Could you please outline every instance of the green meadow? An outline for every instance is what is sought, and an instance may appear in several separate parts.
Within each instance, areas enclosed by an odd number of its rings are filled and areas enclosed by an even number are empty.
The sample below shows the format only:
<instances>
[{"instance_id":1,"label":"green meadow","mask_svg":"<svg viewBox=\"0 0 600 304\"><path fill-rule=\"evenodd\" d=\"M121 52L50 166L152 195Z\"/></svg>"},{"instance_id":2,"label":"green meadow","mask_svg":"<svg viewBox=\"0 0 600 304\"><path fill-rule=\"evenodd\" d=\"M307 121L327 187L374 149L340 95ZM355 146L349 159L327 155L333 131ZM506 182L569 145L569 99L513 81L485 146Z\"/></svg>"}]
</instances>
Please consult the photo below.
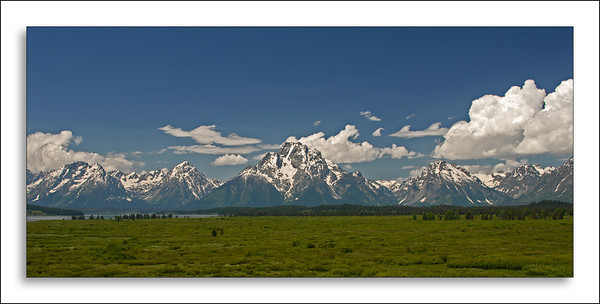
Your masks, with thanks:
<instances>
[{"instance_id":1,"label":"green meadow","mask_svg":"<svg viewBox=\"0 0 600 304\"><path fill-rule=\"evenodd\" d=\"M414 220L412 216L339 216L267 217L231 217L124 220L70 220L27 222L27 277L569 277L573 276L573 219L569 216L559 220L450 220Z\"/></svg>"}]
</instances>

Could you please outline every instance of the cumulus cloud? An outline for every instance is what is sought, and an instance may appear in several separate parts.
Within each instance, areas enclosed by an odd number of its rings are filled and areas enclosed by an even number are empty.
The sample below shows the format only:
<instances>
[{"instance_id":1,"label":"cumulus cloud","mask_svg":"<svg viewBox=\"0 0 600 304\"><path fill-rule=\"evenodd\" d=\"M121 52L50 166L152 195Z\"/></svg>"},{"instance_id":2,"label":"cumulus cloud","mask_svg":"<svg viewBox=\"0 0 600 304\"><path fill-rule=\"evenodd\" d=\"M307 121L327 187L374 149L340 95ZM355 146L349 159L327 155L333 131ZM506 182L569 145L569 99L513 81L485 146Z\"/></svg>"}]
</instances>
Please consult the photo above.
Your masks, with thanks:
<instances>
[{"instance_id":1,"label":"cumulus cloud","mask_svg":"<svg viewBox=\"0 0 600 304\"><path fill-rule=\"evenodd\" d=\"M387 155L393 158L400 158L406 156L410 157L418 154L414 152L410 152L403 147L394 145L387 148L378 148L366 141L359 143L350 141L357 138L359 133L354 125L347 125L337 134L325 139L323 131L298 139L292 136L285 141L290 142L294 142L298 141L310 147L318 150L322 153L323 157L337 163L352 163L369 162Z\"/></svg>"},{"instance_id":2,"label":"cumulus cloud","mask_svg":"<svg viewBox=\"0 0 600 304\"><path fill-rule=\"evenodd\" d=\"M440 128L441 122L437 122L430 125L427 129L420 131L410 131L410 125L406 125L399 131L389 135L390 136L404 138L413 138L429 136L440 136L445 134L449 129L447 128Z\"/></svg>"},{"instance_id":3,"label":"cumulus cloud","mask_svg":"<svg viewBox=\"0 0 600 304\"><path fill-rule=\"evenodd\" d=\"M240 155L229 154L225 154L215 159L211 164L214 166L220 166L235 165L246 164L249 160Z\"/></svg>"},{"instance_id":4,"label":"cumulus cloud","mask_svg":"<svg viewBox=\"0 0 600 304\"><path fill-rule=\"evenodd\" d=\"M124 153L110 153L106 155L91 152L75 151L68 148L72 143L79 144L82 140L81 136L73 137L72 131L66 130L57 134L37 132L27 136L27 168L32 171L37 172L57 169L63 165L78 161L83 161L91 164L98 163L102 165L106 171L119 170L127 172L131 171L134 164L143 165L143 163L131 161L126 159Z\"/></svg>"},{"instance_id":5,"label":"cumulus cloud","mask_svg":"<svg viewBox=\"0 0 600 304\"><path fill-rule=\"evenodd\" d=\"M262 150L262 149L252 146L228 147L221 147L213 145L193 145L189 146L171 146L167 148L176 154L186 154L190 153L209 154L215 155L220 154L246 154Z\"/></svg>"},{"instance_id":6,"label":"cumulus cloud","mask_svg":"<svg viewBox=\"0 0 600 304\"><path fill-rule=\"evenodd\" d=\"M381 119L373 115L372 115L371 111L362 111L361 110L360 115L363 116L372 121L381 121Z\"/></svg>"},{"instance_id":7,"label":"cumulus cloud","mask_svg":"<svg viewBox=\"0 0 600 304\"><path fill-rule=\"evenodd\" d=\"M320 123L321 125L321 121L319 120L313 122L313 126L315 126L315 127L319 125Z\"/></svg>"},{"instance_id":8,"label":"cumulus cloud","mask_svg":"<svg viewBox=\"0 0 600 304\"><path fill-rule=\"evenodd\" d=\"M234 133L230 134L226 137L222 136L220 132L215 131L216 125L200 126L190 131L185 131L180 128L175 128L170 125L162 127L158 128L166 133L176 137L189 137L201 144L218 144L228 146L236 146L254 144L260 143L261 139L242 137Z\"/></svg>"},{"instance_id":9,"label":"cumulus cloud","mask_svg":"<svg viewBox=\"0 0 600 304\"><path fill-rule=\"evenodd\" d=\"M372 135L377 137L381 136L381 131L385 129L383 128L379 128L375 130L372 134Z\"/></svg>"},{"instance_id":10,"label":"cumulus cloud","mask_svg":"<svg viewBox=\"0 0 600 304\"><path fill-rule=\"evenodd\" d=\"M503 97L492 95L486 95L472 102L469 112L470 121L460 121L454 124L444 136L444 141L436 146L432 155L437 158L458 159L492 158L503 159L513 159L527 155L544 154L553 154L557 155L572 154L573 136L573 79L562 82L553 93L547 95L543 89L538 89L533 80L527 80L522 87L516 86L511 87Z\"/></svg>"},{"instance_id":11,"label":"cumulus cloud","mask_svg":"<svg viewBox=\"0 0 600 304\"><path fill-rule=\"evenodd\" d=\"M396 144L393 144L391 148L389 147L383 148L379 148L380 154L379 158L380 157L387 155L394 159L400 159L403 157L413 158L421 156L421 155L413 151L408 151L405 147L401 146L397 146Z\"/></svg>"}]
</instances>

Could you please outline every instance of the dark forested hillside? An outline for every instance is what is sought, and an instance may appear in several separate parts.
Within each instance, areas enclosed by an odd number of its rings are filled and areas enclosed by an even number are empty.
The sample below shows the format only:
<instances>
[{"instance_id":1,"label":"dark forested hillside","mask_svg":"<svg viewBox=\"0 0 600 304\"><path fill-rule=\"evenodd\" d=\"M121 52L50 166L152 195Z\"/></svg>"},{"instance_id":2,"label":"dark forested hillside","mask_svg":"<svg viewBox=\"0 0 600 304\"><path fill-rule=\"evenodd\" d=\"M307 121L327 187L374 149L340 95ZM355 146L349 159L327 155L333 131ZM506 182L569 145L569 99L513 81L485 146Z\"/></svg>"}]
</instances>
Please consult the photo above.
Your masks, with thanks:
<instances>
[{"instance_id":1,"label":"dark forested hillside","mask_svg":"<svg viewBox=\"0 0 600 304\"><path fill-rule=\"evenodd\" d=\"M57 208L47 207L29 204L27 204L27 215L83 215L83 212L78 210L68 209Z\"/></svg>"},{"instance_id":2,"label":"dark forested hillside","mask_svg":"<svg viewBox=\"0 0 600 304\"><path fill-rule=\"evenodd\" d=\"M463 207L447 205L424 207L396 206L373 206L351 205L346 204L342 205L323 205L314 207L300 206L284 206L253 208L251 207L225 207L194 211L194 213L205 214L218 214L222 216L360 216L377 215L381 216L386 215L421 215L427 213L431 213L437 215L442 215L446 213L450 210L459 214L464 215L468 213L477 215L488 214L499 216L512 212L517 216L522 212L524 217L534 213L550 215L553 212L559 209L563 209L567 214L572 214L573 209L573 205L569 203L557 201L542 201L526 205L508 206L483 206Z\"/></svg>"}]
</instances>

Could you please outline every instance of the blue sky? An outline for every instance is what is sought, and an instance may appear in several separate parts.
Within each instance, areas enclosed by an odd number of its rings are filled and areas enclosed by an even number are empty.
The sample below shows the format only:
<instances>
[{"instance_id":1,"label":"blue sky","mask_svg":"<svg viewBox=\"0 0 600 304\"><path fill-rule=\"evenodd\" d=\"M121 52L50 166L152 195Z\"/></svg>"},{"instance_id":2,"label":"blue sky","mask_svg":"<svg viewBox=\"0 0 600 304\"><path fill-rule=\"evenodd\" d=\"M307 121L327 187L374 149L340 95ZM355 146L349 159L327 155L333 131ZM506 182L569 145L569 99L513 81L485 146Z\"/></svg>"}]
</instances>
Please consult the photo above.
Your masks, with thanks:
<instances>
[{"instance_id":1,"label":"blue sky","mask_svg":"<svg viewBox=\"0 0 600 304\"><path fill-rule=\"evenodd\" d=\"M533 143L518 148L518 154L491 149L490 157L478 157L455 150L462 137L447 139L441 135L417 137L395 137L390 135L410 124L410 131L423 131L436 122L442 131L460 121L471 121L469 111L474 101L488 94L503 96L513 86L523 87L527 79L535 80L535 85L518 96L527 96L537 88L551 94L564 81L573 78L573 28L298 28L53 28L31 27L27 29L27 136L40 132L49 135L69 130L73 138L61 147L69 157L86 157L84 153L96 153L93 159L116 159L113 166L136 171L169 168L186 159L207 176L227 180L255 161L253 157L271 150L292 135L298 139L323 131L323 139L336 135L350 124L360 134L349 138L350 143L368 142L378 156L367 160L338 158L348 170L359 170L369 178L384 179L403 177L434 160L445 159L466 166L492 167L503 162L507 165L526 162L557 166L572 154L567 140L559 143L525 131ZM226 137L233 133L255 141L251 144L201 143L187 132L202 126L216 126L209 129ZM188 147L207 144L225 148L252 147L257 151L210 154L191 152L179 155L174 147ZM215 165L214 161L225 154L247 161L236 165ZM405 148L410 154L395 156L381 152L394 145ZM440 155L434 155L434 148L446 141L455 143ZM48 169L70 159L51 159ZM28 164L39 154L31 154L28 136ZM182 131L179 138L166 129ZM370 111L372 120L359 113ZM381 127L381 137L371 133ZM488 136L503 140L500 133ZM555 138L565 138L564 134L556 133ZM489 144L475 142L477 147ZM555 142L551 147L544 141Z\"/></svg>"}]
</instances>

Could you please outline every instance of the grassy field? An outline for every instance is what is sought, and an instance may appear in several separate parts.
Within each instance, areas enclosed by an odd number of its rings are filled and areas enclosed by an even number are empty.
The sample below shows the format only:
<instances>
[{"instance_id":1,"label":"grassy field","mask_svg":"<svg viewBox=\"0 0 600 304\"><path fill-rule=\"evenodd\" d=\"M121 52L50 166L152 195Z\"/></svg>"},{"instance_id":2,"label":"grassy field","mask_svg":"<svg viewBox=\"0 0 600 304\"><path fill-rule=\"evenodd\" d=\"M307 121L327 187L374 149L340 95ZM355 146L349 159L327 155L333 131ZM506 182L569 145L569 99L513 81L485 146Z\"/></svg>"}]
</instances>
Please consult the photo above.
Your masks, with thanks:
<instances>
[{"instance_id":1,"label":"grassy field","mask_svg":"<svg viewBox=\"0 0 600 304\"><path fill-rule=\"evenodd\" d=\"M28 277L211 277L216 276L243 277L481 277L573 277L573 222L571 216L561 220L524 220L516 221L484 220L424 221L407 216L358 217L338 216L332 217L229 217L219 218L126 220L122 221L102 220L72 220L27 222L27 264L26 272Z\"/></svg>"}]
</instances>

